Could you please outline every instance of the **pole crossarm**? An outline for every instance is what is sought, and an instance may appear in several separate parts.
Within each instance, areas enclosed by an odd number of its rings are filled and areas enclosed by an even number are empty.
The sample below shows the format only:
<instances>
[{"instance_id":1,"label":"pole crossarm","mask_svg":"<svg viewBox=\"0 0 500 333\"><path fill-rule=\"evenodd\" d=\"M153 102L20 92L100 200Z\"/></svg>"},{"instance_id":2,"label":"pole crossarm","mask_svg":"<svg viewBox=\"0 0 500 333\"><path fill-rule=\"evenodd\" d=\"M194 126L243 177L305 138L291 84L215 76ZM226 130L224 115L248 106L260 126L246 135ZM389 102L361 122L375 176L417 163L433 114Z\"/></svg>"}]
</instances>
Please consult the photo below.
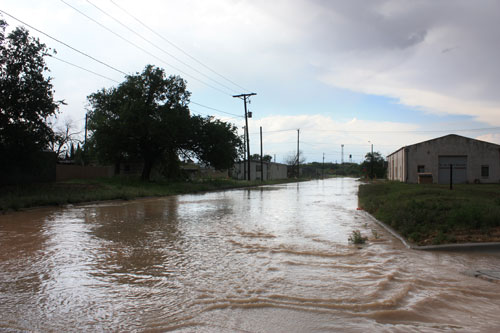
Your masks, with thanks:
<instances>
[{"instance_id":1,"label":"pole crossarm","mask_svg":"<svg viewBox=\"0 0 500 333\"><path fill-rule=\"evenodd\" d=\"M250 93L246 94L234 95L231 97L238 98L248 98L246 97L257 95L256 93Z\"/></svg>"}]
</instances>

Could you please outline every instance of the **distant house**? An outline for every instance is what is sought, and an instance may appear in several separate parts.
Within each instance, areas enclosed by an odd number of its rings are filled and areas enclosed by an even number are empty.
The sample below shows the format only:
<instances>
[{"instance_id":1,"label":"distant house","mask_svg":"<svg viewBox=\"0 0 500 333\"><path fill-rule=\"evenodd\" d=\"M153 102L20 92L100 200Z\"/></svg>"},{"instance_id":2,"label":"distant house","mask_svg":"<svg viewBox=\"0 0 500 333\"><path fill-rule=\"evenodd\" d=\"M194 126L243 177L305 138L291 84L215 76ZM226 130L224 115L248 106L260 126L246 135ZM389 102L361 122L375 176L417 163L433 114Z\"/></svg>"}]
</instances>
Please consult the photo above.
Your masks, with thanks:
<instances>
[{"instance_id":1,"label":"distant house","mask_svg":"<svg viewBox=\"0 0 500 333\"><path fill-rule=\"evenodd\" d=\"M278 163L268 162L263 162L262 165L263 169L261 169L261 161L250 161L250 174L251 180L260 180L262 175L264 180L287 179L287 165ZM235 163L235 164L232 170L232 177L235 179L244 180L248 179L248 169L247 171L248 166L247 161L242 161Z\"/></svg>"},{"instance_id":2,"label":"distant house","mask_svg":"<svg viewBox=\"0 0 500 333\"><path fill-rule=\"evenodd\" d=\"M452 134L445 136L415 144L403 147L387 156L388 164L388 179L411 183L431 183L448 184L452 178L453 183L500 183L500 145Z\"/></svg>"}]
</instances>

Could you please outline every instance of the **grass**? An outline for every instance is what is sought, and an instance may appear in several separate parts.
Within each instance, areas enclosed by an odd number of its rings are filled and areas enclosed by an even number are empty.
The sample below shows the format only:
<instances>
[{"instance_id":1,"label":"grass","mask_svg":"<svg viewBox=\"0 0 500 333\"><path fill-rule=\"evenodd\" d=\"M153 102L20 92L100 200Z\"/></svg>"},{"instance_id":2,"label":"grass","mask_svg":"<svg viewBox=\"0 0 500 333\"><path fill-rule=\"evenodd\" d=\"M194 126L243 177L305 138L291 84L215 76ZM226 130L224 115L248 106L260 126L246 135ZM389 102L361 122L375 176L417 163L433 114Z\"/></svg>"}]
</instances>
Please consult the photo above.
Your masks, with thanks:
<instances>
[{"instance_id":1,"label":"grass","mask_svg":"<svg viewBox=\"0 0 500 333\"><path fill-rule=\"evenodd\" d=\"M449 186L432 184L408 184L396 182L381 181L361 185L359 189L359 203L361 208L369 212L379 220L389 225L410 241L420 245L424 245L463 242L500 241L500 184L470 184L454 185L453 190L449 190Z\"/></svg>"},{"instance_id":2,"label":"grass","mask_svg":"<svg viewBox=\"0 0 500 333\"><path fill-rule=\"evenodd\" d=\"M91 180L76 180L65 182L22 185L0 187L0 211L17 210L32 207L69 204L116 199L128 200L141 197L163 196L221 190L291 182L295 181L287 179L261 182L257 181L248 182L229 179L213 180L203 180L187 182L183 181L173 182L144 182L136 178L115 177Z\"/></svg>"}]
</instances>

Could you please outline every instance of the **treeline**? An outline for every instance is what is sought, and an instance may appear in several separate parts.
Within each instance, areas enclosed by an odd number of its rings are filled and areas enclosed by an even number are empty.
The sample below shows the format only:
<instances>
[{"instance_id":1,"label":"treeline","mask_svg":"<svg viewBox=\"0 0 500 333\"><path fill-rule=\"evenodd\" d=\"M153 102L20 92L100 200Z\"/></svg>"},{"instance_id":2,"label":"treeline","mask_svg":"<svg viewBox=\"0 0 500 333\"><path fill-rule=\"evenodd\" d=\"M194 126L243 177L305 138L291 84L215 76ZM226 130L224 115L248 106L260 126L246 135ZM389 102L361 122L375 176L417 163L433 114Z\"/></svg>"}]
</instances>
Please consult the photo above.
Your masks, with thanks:
<instances>
[{"instance_id":1,"label":"treeline","mask_svg":"<svg viewBox=\"0 0 500 333\"><path fill-rule=\"evenodd\" d=\"M312 162L301 165L301 174L303 177L318 178L334 176L350 176L355 177L378 178L378 179L386 177L387 168L387 164L386 162L379 152L374 152L373 155L371 153L367 153L364 160L361 164L353 163L337 163L325 162L324 164L320 162Z\"/></svg>"}]
</instances>

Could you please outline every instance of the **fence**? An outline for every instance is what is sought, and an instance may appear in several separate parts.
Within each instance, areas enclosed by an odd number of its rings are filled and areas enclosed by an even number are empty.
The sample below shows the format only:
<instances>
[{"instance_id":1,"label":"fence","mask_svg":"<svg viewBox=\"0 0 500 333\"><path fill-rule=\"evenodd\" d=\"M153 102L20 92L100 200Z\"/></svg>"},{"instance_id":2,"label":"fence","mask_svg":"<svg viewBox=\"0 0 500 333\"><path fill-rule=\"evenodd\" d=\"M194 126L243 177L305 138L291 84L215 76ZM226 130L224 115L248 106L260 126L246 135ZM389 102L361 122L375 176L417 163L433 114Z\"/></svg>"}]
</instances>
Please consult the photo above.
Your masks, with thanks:
<instances>
[{"instance_id":1,"label":"fence","mask_svg":"<svg viewBox=\"0 0 500 333\"><path fill-rule=\"evenodd\" d=\"M56 169L56 181L63 181L73 179L92 179L97 178L112 177L114 174L114 166L89 166L71 165L57 164Z\"/></svg>"}]
</instances>

